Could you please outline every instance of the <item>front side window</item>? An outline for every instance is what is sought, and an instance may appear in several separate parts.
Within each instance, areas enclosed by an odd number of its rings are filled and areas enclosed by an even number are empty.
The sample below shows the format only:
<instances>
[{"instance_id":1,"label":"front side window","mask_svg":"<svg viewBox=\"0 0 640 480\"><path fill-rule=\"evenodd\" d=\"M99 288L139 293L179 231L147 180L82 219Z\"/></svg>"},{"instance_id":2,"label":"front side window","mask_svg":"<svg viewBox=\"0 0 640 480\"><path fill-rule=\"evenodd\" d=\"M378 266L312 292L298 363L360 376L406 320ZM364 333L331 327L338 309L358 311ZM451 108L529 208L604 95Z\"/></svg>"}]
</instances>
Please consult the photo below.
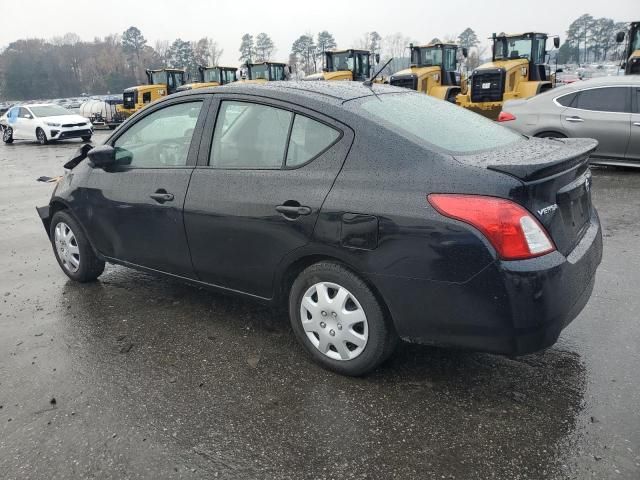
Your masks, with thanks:
<instances>
[{"instance_id":1,"label":"front side window","mask_svg":"<svg viewBox=\"0 0 640 480\"><path fill-rule=\"evenodd\" d=\"M288 111L268 106L244 102L222 101L216 122L209 166L221 168L280 169L283 165L290 125L294 114Z\"/></svg>"},{"instance_id":2,"label":"front side window","mask_svg":"<svg viewBox=\"0 0 640 480\"><path fill-rule=\"evenodd\" d=\"M448 102L439 100L427 95L414 93L395 93L368 97L354 101L354 108L367 117L372 116L381 124L410 140L420 144L424 143L455 153L461 153L492 149L510 144L522 139L520 135L488 119Z\"/></svg>"},{"instance_id":3,"label":"front side window","mask_svg":"<svg viewBox=\"0 0 640 480\"><path fill-rule=\"evenodd\" d=\"M577 101L573 106L576 108L585 110L609 112L629 112L627 105L627 101L628 87L610 87L608 88L596 88L588 90L584 90L580 91Z\"/></svg>"},{"instance_id":4,"label":"front side window","mask_svg":"<svg viewBox=\"0 0 640 480\"><path fill-rule=\"evenodd\" d=\"M175 104L148 114L119 136L113 145L116 151L116 159L119 164L139 168L185 167L194 130L201 110L202 101Z\"/></svg>"},{"instance_id":5,"label":"front side window","mask_svg":"<svg viewBox=\"0 0 640 480\"><path fill-rule=\"evenodd\" d=\"M449 72L456 71L457 63L457 48L446 47L444 50L444 54L443 65L444 70Z\"/></svg>"},{"instance_id":6,"label":"front side window","mask_svg":"<svg viewBox=\"0 0 640 480\"><path fill-rule=\"evenodd\" d=\"M287 153L286 166L293 167L301 165L307 162L332 145L341 134L333 128L304 116L296 114L291 132L291 136Z\"/></svg>"}]
</instances>

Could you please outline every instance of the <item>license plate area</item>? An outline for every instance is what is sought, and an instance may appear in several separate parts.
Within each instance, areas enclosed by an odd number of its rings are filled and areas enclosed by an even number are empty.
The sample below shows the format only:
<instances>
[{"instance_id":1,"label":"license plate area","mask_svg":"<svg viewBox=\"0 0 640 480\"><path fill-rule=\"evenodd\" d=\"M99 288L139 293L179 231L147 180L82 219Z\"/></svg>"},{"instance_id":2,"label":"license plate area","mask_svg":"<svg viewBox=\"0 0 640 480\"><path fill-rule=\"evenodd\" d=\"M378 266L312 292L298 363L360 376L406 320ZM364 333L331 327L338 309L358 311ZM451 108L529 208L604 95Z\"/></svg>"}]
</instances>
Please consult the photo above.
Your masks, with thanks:
<instances>
[{"instance_id":1,"label":"license plate area","mask_svg":"<svg viewBox=\"0 0 640 480\"><path fill-rule=\"evenodd\" d=\"M586 173L575 180L558 191L555 199L560 211L566 231L576 244L579 241L588 227L591 214L591 174L588 170Z\"/></svg>"}]
</instances>

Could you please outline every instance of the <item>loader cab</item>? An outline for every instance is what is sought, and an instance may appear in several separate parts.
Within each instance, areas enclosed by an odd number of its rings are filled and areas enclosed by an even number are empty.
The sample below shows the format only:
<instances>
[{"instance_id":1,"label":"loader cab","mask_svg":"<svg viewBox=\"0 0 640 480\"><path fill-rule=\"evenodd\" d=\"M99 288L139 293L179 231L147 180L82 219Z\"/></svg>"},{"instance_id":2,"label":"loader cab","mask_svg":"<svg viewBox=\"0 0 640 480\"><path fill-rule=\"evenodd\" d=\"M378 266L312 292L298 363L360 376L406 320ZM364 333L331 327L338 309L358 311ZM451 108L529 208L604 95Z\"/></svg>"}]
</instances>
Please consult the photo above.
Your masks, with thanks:
<instances>
[{"instance_id":1,"label":"loader cab","mask_svg":"<svg viewBox=\"0 0 640 480\"><path fill-rule=\"evenodd\" d=\"M288 71L288 67L285 63L266 62L255 64L247 64L247 80L252 81L279 81L286 80Z\"/></svg>"},{"instance_id":2,"label":"loader cab","mask_svg":"<svg viewBox=\"0 0 640 480\"><path fill-rule=\"evenodd\" d=\"M147 77L149 85L166 85L168 95L176 92L179 87L185 84L185 71L181 69L162 69L158 70L146 70Z\"/></svg>"},{"instance_id":3,"label":"loader cab","mask_svg":"<svg viewBox=\"0 0 640 480\"><path fill-rule=\"evenodd\" d=\"M529 63L528 76L529 81L550 81L550 68L546 61L546 48L547 34L541 33L527 33L518 35L507 35L503 34L492 37L493 43L493 62L525 59Z\"/></svg>"},{"instance_id":4,"label":"loader cab","mask_svg":"<svg viewBox=\"0 0 640 480\"><path fill-rule=\"evenodd\" d=\"M237 69L233 67L204 67L200 66L198 67L200 78L200 83L216 83L219 85L223 85L237 81L236 73Z\"/></svg>"},{"instance_id":5,"label":"loader cab","mask_svg":"<svg viewBox=\"0 0 640 480\"><path fill-rule=\"evenodd\" d=\"M350 49L339 51L325 51L325 65L323 69L324 73L339 72L350 72L352 81L363 81L367 79L371 76L371 53L367 50L361 50ZM328 79L332 79L330 75L324 75Z\"/></svg>"},{"instance_id":6,"label":"loader cab","mask_svg":"<svg viewBox=\"0 0 640 480\"><path fill-rule=\"evenodd\" d=\"M441 71L441 85L457 85L456 74L458 65L457 60L458 46L455 44L447 44L437 43L424 46L416 46L410 45L411 59L411 66L419 68L428 67L439 67Z\"/></svg>"},{"instance_id":7,"label":"loader cab","mask_svg":"<svg viewBox=\"0 0 640 480\"><path fill-rule=\"evenodd\" d=\"M625 50L623 63L622 67L625 71L625 75L640 74L640 22L632 22L629 27L629 31L625 33L624 31L618 33L616 38L617 43L622 43L627 36L627 44Z\"/></svg>"}]
</instances>

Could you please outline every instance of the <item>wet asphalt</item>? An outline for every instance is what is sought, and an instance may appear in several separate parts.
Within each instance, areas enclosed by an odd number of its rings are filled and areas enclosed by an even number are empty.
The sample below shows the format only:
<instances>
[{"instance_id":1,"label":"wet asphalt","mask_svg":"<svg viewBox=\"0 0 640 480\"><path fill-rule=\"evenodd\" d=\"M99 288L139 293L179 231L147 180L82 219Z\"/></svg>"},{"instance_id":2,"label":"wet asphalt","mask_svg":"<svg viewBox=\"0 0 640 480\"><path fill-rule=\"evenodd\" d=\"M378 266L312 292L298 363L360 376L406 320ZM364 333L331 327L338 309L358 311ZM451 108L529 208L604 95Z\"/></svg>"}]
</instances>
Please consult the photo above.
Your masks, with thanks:
<instances>
[{"instance_id":1,"label":"wet asphalt","mask_svg":"<svg viewBox=\"0 0 640 480\"><path fill-rule=\"evenodd\" d=\"M441 479L640 479L640 170L595 169L592 193L604 226L605 251L591 302L549 351L514 359L492 355L403 344L389 361L371 375L358 379L341 377L316 367L298 346L283 312L111 265L96 284L73 284L59 269L34 207L47 203L53 185L35 182L38 176L61 174L63 163L80 144L74 141L42 147L29 142L0 147L0 479L56 479L79 478L116 479L212 478L229 479Z\"/></svg>"}]
</instances>

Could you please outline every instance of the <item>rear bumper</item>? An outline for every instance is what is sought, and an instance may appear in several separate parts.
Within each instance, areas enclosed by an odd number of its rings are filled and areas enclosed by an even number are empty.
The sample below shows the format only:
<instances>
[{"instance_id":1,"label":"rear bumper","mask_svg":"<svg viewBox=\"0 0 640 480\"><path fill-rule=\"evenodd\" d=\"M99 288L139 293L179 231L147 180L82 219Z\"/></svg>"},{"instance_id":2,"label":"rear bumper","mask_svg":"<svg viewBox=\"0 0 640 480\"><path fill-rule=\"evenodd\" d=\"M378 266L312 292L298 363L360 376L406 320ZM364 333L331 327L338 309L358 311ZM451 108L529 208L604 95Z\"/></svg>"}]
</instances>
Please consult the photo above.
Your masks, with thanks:
<instances>
[{"instance_id":1,"label":"rear bumper","mask_svg":"<svg viewBox=\"0 0 640 480\"><path fill-rule=\"evenodd\" d=\"M450 283L382 276L373 276L372 280L385 298L399 335L407 341L425 344L451 346L510 355L521 355L541 350L554 344L560 333L583 309L590 297L594 286L596 270L601 261L603 248L600 223L594 208L590 227L574 250L566 257L557 251L535 259L520 261L496 261L465 283Z\"/></svg>"}]
</instances>

